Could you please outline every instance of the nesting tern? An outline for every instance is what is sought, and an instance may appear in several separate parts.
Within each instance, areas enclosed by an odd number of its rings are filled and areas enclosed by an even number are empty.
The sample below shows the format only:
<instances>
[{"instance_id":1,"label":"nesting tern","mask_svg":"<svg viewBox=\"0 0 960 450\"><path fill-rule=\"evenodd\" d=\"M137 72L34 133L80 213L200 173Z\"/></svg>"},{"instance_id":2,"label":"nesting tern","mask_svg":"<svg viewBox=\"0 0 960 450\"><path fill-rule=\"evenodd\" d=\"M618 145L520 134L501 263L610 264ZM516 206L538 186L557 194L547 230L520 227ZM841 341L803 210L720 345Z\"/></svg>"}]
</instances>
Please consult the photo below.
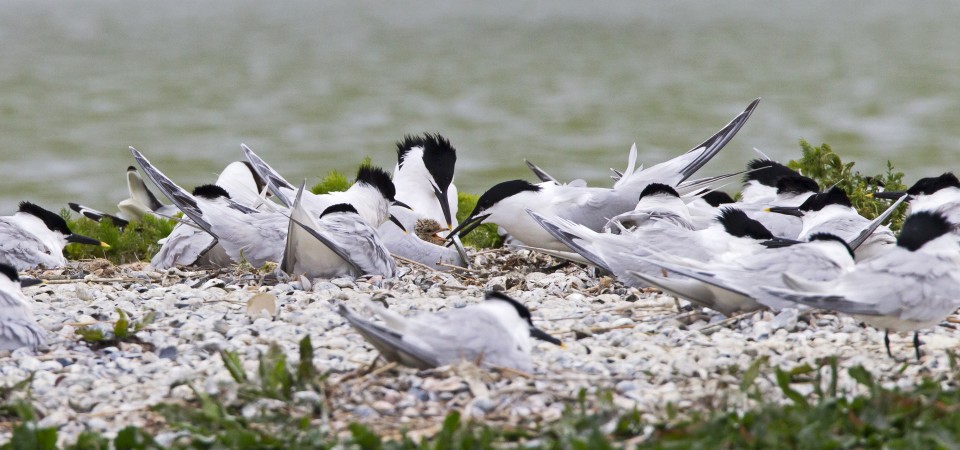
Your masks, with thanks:
<instances>
[{"instance_id":1,"label":"nesting tern","mask_svg":"<svg viewBox=\"0 0 960 450\"><path fill-rule=\"evenodd\" d=\"M854 253L845 241L836 236L827 234L813 234L808 242L756 252L732 259L704 262L659 254L655 257L637 257L643 261L684 277L681 278L659 276L648 273L634 272L630 274L651 285L728 316L737 313L753 311L766 306L776 310L797 306L766 293L757 286L784 286L781 275L785 272L802 273L806 279L820 281L831 280L854 268ZM658 260L662 257L673 261Z\"/></svg>"},{"instance_id":2,"label":"nesting tern","mask_svg":"<svg viewBox=\"0 0 960 450\"><path fill-rule=\"evenodd\" d=\"M870 197L886 199L895 199L904 195L908 196L909 206L907 210L907 215L921 211L934 211L943 213L951 223L960 223L960 182L954 174L948 172L935 177L922 178L905 191L886 191L869 194Z\"/></svg>"},{"instance_id":3,"label":"nesting tern","mask_svg":"<svg viewBox=\"0 0 960 450\"><path fill-rule=\"evenodd\" d=\"M723 207L713 226L700 230L692 230L674 225L669 221L618 234L596 232L578 224L559 218L549 218L534 212L530 213L534 220L591 264L613 273L624 283L636 287L647 287L646 283L633 276L630 272L661 273L659 267L640 260L636 256L650 256L652 252L660 252L706 262L721 257L734 259L741 254L747 254L765 249L765 243L774 239L773 235L758 222L747 217L744 212ZM554 256L564 257L562 253Z\"/></svg>"},{"instance_id":4,"label":"nesting tern","mask_svg":"<svg viewBox=\"0 0 960 450\"><path fill-rule=\"evenodd\" d=\"M0 263L6 263L21 271L38 267L52 268L65 266L67 262L63 254L63 249L67 243L75 243L108 247L107 243L71 232L66 221L59 214L49 211L29 202L21 202L15 215L0 217Z\"/></svg>"},{"instance_id":5,"label":"nesting tern","mask_svg":"<svg viewBox=\"0 0 960 450\"><path fill-rule=\"evenodd\" d=\"M505 367L529 373L534 370L530 354L533 344L531 337L562 346L561 342L533 325L530 311L522 304L500 292L488 292L484 302L458 309L450 309L434 313L426 313L405 317L369 301L364 304L384 321L383 326L360 317L343 304L339 305L339 312L347 321L356 330L388 360L419 369L427 369L449 364L462 360L472 361L490 367Z\"/></svg>"},{"instance_id":6,"label":"nesting tern","mask_svg":"<svg viewBox=\"0 0 960 450\"><path fill-rule=\"evenodd\" d=\"M189 221L182 221L177 224L169 235L159 241L161 247L151 259L150 265L159 271L177 265L188 266L193 265L209 267L225 267L235 262L226 252L213 236ZM231 200L260 211L274 211L276 204L267 200L265 196L263 183L253 170L249 163L237 161L227 165L217 178L215 185L225 190Z\"/></svg>"},{"instance_id":7,"label":"nesting tern","mask_svg":"<svg viewBox=\"0 0 960 450\"><path fill-rule=\"evenodd\" d=\"M13 350L24 347L37 348L45 343L45 331L36 323L31 310L31 301L21 292L21 280L16 269L12 266L4 263L0 263L0 350Z\"/></svg>"},{"instance_id":8,"label":"nesting tern","mask_svg":"<svg viewBox=\"0 0 960 450\"><path fill-rule=\"evenodd\" d=\"M301 185L290 214L281 266L281 270L292 275L303 275L309 278L332 278L345 275L356 277L364 275L376 275L389 278L394 276L396 268L395 261L375 230L360 217L355 207L347 203L336 204L329 207L315 220L308 210L302 206L301 200L304 189Z\"/></svg>"},{"instance_id":9,"label":"nesting tern","mask_svg":"<svg viewBox=\"0 0 960 450\"><path fill-rule=\"evenodd\" d=\"M957 310L960 303L960 240L951 232L956 226L940 213L921 211L906 218L895 246L877 257L858 263L853 270L832 281L818 282L803 279L803 274L783 273L783 280L789 289L770 287L763 289L771 295L815 308L850 314L862 321L886 332L884 340L887 352L892 357L888 332L915 332L913 341L917 358L921 356L918 330L935 326Z\"/></svg>"},{"instance_id":10,"label":"nesting tern","mask_svg":"<svg viewBox=\"0 0 960 450\"><path fill-rule=\"evenodd\" d=\"M735 135L745 123L758 103L758 98L721 130L701 144L684 154L667 161L642 170L636 170L635 158L631 157L628 167L612 189L566 185L549 182L533 184L523 180L515 180L499 183L482 194L474 210L451 234L467 234L482 223L493 222L506 229L509 234L528 246L561 251L569 251L566 246L543 229L524 212L528 209L546 216L563 218L598 232L614 216L634 209L639 195L648 184L655 182L677 187L697 171L722 149ZM704 186L698 183L683 186L685 192L700 191ZM703 183L712 184L716 179L711 179ZM635 144L630 156L636 154Z\"/></svg>"},{"instance_id":11,"label":"nesting tern","mask_svg":"<svg viewBox=\"0 0 960 450\"><path fill-rule=\"evenodd\" d=\"M791 176L800 176L799 173L780 163L767 159L754 159L747 163L748 172L744 176L744 185L741 191L741 202L763 204L779 201L777 183L781 178Z\"/></svg>"},{"instance_id":12,"label":"nesting tern","mask_svg":"<svg viewBox=\"0 0 960 450\"><path fill-rule=\"evenodd\" d=\"M422 135L407 135L396 144L398 161L392 177L396 190L396 198L403 206L391 206L391 212L407 230L415 229L420 221L443 224L432 236L443 238L457 225L456 217L458 204L457 189L453 183L456 160L456 149L442 135L426 133ZM438 244L437 240L430 236L421 237L417 234L410 234L391 223L385 223L377 229L383 240L393 254L442 270L447 270L451 267L468 267L468 258L459 237L453 237L454 248L450 249Z\"/></svg>"},{"instance_id":13,"label":"nesting tern","mask_svg":"<svg viewBox=\"0 0 960 450\"><path fill-rule=\"evenodd\" d=\"M799 216L802 221L802 228L798 238L802 240L815 233L823 232L837 235L847 241L853 240L871 221L859 214L852 204L845 191L839 187L835 186L826 192L809 196L799 207L785 207L781 206L768 208L770 212ZM857 260L861 261L883 253L896 243L896 238L887 226L879 226L856 251Z\"/></svg>"}]
</instances>

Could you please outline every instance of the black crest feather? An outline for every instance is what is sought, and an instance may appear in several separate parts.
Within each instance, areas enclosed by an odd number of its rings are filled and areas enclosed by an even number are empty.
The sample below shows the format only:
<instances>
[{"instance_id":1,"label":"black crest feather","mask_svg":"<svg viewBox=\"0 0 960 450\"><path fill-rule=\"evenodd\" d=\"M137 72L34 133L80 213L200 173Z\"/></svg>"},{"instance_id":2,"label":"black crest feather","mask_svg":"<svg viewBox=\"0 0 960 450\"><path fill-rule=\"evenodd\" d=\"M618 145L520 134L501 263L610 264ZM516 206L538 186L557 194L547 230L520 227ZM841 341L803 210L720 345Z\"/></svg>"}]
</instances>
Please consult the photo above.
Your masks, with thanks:
<instances>
[{"instance_id":1,"label":"black crest feather","mask_svg":"<svg viewBox=\"0 0 960 450\"><path fill-rule=\"evenodd\" d=\"M905 248L911 251L915 251L928 242L937 238L949 232L954 228L943 214L938 212L924 211L914 213L907 217L902 226L900 234L897 241L897 245Z\"/></svg>"},{"instance_id":2,"label":"black crest feather","mask_svg":"<svg viewBox=\"0 0 960 450\"><path fill-rule=\"evenodd\" d=\"M498 291L487 291L485 295L485 300L500 300L506 302L515 308L519 316L527 321L532 327L532 317L529 309L517 301L503 293Z\"/></svg>"},{"instance_id":3,"label":"black crest feather","mask_svg":"<svg viewBox=\"0 0 960 450\"><path fill-rule=\"evenodd\" d=\"M220 186L213 184L207 184L195 187L192 193L193 196L212 200L220 197L231 198L228 192Z\"/></svg>"},{"instance_id":4,"label":"black crest feather","mask_svg":"<svg viewBox=\"0 0 960 450\"><path fill-rule=\"evenodd\" d=\"M664 195L668 195L679 198L679 195L676 190L672 187L664 184L658 183L650 183L643 189L639 197L641 199L649 195L656 195L660 194Z\"/></svg>"},{"instance_id":5,"label":"black crest feather","mask_svg":"<svg viewBox=\"0 0 960 450\"><path fill-rule=\"evenodd\" d=\"M960 188L960 182L954 174L948 172L936 177L928 177L920 179L912 186L908 189L907 193L910 195L930 195L942 189L950 187Z\"/></svg>"},{"instance_id":6,"label":"black crest feather","mask_svg":"<svg viewBox=\"0 0 960 450\"><path fill-rule=\"evenodd\" d=\"M322 218L326 215L336 213L350 213L359 214L355 207L349 204L345 203L341 203L339 204L331 205L324 210L319 217Z\"/></svg>"},{"instance_id":7,"label":"black crest feather","mask_svg":"<svg viewBox=\"0 0 960 450\"><path fill-rule=\"evenodd\" d=\"M800 211L818 211L829 205L839 205L852 207L852 203L844 190L835 186L828 191L820 194L815 194L810 197L799 206Z\"/></svg>"},{"instance_id":8,"label":"black crest feather","mask_svg":"<svg viewBox=\"0 0 960 450\"><path fill-rule=\"evenodd\" d=\"M784 165L771 160L754 159L747 163L747 169L751 171L744 175L743 182L756 181L766 186L775 187L778 180L785 176L796 175L800 174Z\"/></svg>"},{"instance_id":9,"label":"black crest feather","mask_svg":"<svg viewBox=\"0 0 960 450\"><path fill-rule=\"evenodd\" d=\"M390 176L386 171L379 167L373 166L361 166L358 171L356 178L356 183L363 183L374 187L379 190L384 197L391 201L395 200L396 190Z\"/></svg>"},{"instance_id":10,"label":"black crest feather","mask_svg":"<svg viewBox=\"0 0 960 450\"><path fill-rule=\"evenodd\" d=\"M759 222L748 217L746 213L741 210L734 208L722 208L717 220L725 229L730 234L737 237L749 237L754 239L763 240L774 239L772 233Z\"/></svg>"},{"instance_id":11,"label":"black crest feather","mask_svg":"<svg viewBox=\"0 0 960 450\"><path fill-rule=\"evenodd\" d=\"M456 149L452 147L449 141L438 133L436 134L425 133L421 135L407 135L397 143L398 165L402 167L410 150L414 148L419 147L423 149L423 163L440 189L445 190L453 181L456 162Z\"/></svg>"},{"instance_id":12,"label":"black crest feather","mask_svg":"<svg viewBox=\"0 0 960 450\"><path fill-rule=\"evenodd\" d=\"M477 203L474 212L478 212L486 209L494 205L500 201L506 198L521 192L528 191L538 192L542 188L524 180L512 180L499 183L482 194Z\"/></svg>"},{"instance_id":13,"label":"black crest feather","mask_svg":"<svg viewBox=\"0 0 960 450\"><path fill-rule=\"evenodd\" d=\"M789 175L783 177L777 181L776 185L778 194L800 194L813 192L814 193L819 192L820 188L818 184L813 179L800 175Z\"/></svg>"},{"instance_id":14,"label":"black crest feather","mask_svg":"<svg viewBox=\"0 0 960 450\"><path fill-rule=\"evenodd\" d=\"M735 202L733 198L727 193L722 191L712 191L703 195L701 198L713 207L717 207L723 204L729 204Z\"/></svg>"},{"instance_id":15,"label":"black crest feather","mask_svg":"<svg viewBox=\"0 0 960 450\"><path fill-rule=\"evenodd\" d=\"M9 265L4 263L0 263L0 273L6 275L10 280L15 282L19 281L19 275L16 269Z\"/></svg>"},{"instance_id":16,"label":"black crest feather","mask_svg":"<svg viewBox=\"0 0 960 450\"><path fill-rule=\"evenodd\" d=\"M820 233L815 233L809 236L808 241L812 242L815 241L834 241L842 243L852 258L856 258L854 252L850 247L848 243L841 238L833 234L822 232Z\"/></svg>"},{"instance_id":17,"label":"black crest feather","mask_svg":"<svg viewBox=\"0 0 960 450\"><path fill-rule=\"evenodd\" d=\"M24 201L19 204L19 212L30 214L42 220L49 230L58 232L66 236L72 235L72 233L63 217L55 213L42 208L35 204Z\"/></svg>"}]
</instances>

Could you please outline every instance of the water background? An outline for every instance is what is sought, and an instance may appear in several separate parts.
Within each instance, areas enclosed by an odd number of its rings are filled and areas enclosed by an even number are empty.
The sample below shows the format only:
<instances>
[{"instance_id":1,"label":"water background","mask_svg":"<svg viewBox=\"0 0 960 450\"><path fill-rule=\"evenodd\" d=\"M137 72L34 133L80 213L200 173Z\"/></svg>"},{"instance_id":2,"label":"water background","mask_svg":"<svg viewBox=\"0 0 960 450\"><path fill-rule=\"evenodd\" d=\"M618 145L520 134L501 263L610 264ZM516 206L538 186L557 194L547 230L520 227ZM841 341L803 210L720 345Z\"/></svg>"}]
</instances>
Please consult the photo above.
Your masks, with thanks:
<instances>
[{"instance_id":1,"label":"water background","mask_svg":"<svg viewBox=\"0 0 960 450\"><path fill-rule=\"evenodd\" d=\"M810 1L781 4L749 0L662 2L632 1L585 2L581 0L452 2L416 1L285 1L153 2L129 0L0 0L0 213L10 214L22 198L56 209L73 200L110 211L125 196L124 169L133 162L126 148L133 144L173 178L188 188L210 180L228 162L242 157L239 143L248 143L291 180L315 179L331 168L351 172L364 155L391 169L395 161L394 142L404 134L437 130L450 138L459 152L457 183L461 190L478 193L500 180L532 177L521 162L526 156L561 179L586 178L591 184L609 185L608 167L624 167L630 143L636 142L647 166L689 149L719 128L757 96L764 100L740 134L702 173L713 174L740 169L757 147L780 161L799 156L798 138L827 143L867 172L882 170L889 158L909 179L960 168L960 2Z\"/></svg>"}]
</instances>

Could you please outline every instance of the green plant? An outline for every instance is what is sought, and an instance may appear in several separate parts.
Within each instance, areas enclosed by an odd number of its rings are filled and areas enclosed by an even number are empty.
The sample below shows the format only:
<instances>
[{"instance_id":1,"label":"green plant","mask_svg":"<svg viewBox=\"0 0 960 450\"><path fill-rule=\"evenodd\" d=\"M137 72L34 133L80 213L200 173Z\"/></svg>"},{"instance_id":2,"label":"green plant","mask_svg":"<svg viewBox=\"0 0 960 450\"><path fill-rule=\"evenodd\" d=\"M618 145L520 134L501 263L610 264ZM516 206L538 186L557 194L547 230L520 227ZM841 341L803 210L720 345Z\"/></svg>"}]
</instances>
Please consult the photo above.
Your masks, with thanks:
<instances>
[{"instance_id":1,"label":"green plant","mask_svg":"<svg viewBox=\"0 0 960 450\"><path fill-rule=\"evenodd\" d=\"M96 222L85 217L81 217L75 220L71 218L68 210L64 209L60 213L68 222L68 226L72 232L97 239L110 245L109 248L88 245L74 244L67 245L64 250L67 258L71 260L77 260L97 258L105 258L116 264L128 263L149 260L160 248L159 240L169 235L176 224L175 220L145 216L140 221L132 222L123 230L115 226L110 219L105 219L100 222Z\"/></svg>"},{"instance_id":2,"label":"green plant","mask_svg":"<svg viewBox=\"0 0 960 450\"><path fill-rule=\"evenodd\" d=\"M497 232L498 228L496 224L488 223L479 226L461 239L465 246L469 246L480 249L489 248L496 248L502 246L503 242L503 238ZM458 195L458 205L457 218L458 222L462 222L474 209L480 196L461 192Z\"/></svg>"},{"instance_id":3,"label":"green plant","mask_svg":"<svg viewBox=\"0 0 960 450\"><path fill-rule=\"evenodd\" d=\"M813 179L824 189L835 185L843 189L848 195L853 205L862 216L873 219L890 206L890 201L876 200L869 196L880 188L893 191L905 190L906 186L902 182L904 174L895 170L891 162L887 160L887 170L884 174L865 175L853 169L855 162L844 163L827 143L817 148L804 140L800 140L802 154L800 159L789 161L788 166L804 175ZM889 221L891 229L898 230L902 224L907 206L903 205L898 208Z\"/></svg>"},{"instance_id":4,"label":"green plant","mask_svg":"<svg viewBox=\"0 0 960 450\"><path fill-rule=\"evenodd\" d=\"M155 312L151 311L141 320L133 323L132 330L130 322L126 314L119 307L116 310L119 316L111 331L106 331L101 327L94 325L83 326L75 330L75 334L79 335L83 341L94 345L98 347L104 347L114 345L119 342L136 340L134 334L142 330L155 320Z\"/></svg>"},{"instance_id":5,"label":"green plant","mask_svg":"<svg viewBox=\"0 0 960 450\"><path fill-rule=\"evenodd\" d=\"M333 192L339 192L346 191L353 183L342 173L336 170L332 170L326 174L321 181L314 185L310 190L313 193L318 195ZM372 161L370 157L364 157L358 167L368 166L372 165Z\"/></svg>"}]
</instances>

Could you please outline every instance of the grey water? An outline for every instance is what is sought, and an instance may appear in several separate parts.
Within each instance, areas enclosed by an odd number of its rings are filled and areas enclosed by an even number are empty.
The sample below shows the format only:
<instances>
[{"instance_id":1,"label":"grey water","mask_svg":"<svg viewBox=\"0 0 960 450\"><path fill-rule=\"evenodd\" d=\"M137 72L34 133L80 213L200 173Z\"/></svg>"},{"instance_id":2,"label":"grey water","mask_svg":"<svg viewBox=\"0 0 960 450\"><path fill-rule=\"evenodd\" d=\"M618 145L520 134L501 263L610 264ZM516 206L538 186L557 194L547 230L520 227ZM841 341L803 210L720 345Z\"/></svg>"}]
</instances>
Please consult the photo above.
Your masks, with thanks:
<instances>
[{"instance_id":1,"label":"grey water","mask_svg":"<svg viewBox=\"0 0 960 450\"><path fill-rule=\"evenodd\" d=\"M330 169L351 172L365 155L390 168L395 162L394 142L406 133L441 132L459 149L457 183L461 191L479 193L497 181L531 177L521 159L528 158L562 179L583 178L595 185L610 185L608 167L624 168L630 144L637 142L643 164L651 165L691 148L722 126L756 97L764 98L755 114L729 146L703 170L706 175L736 170L755 155L754 147L781 161L799 157L798 139L827 143L865 172L880 172L889 159L911 179L960 167L960 2L848 1L763 2L750 0L654 2L650 1L498 0L475 2L345 0L265 2L234 0L211 2L109 0L0 0L0 213L9 214L25 198L57 210L71 200L109 211L125 196L124 170L132 161L126 147L133 145L184 187L210 181L227 162L242 158L239 143L248 143L291 180L315 179Z\"/></svg>"}]
</instances>

